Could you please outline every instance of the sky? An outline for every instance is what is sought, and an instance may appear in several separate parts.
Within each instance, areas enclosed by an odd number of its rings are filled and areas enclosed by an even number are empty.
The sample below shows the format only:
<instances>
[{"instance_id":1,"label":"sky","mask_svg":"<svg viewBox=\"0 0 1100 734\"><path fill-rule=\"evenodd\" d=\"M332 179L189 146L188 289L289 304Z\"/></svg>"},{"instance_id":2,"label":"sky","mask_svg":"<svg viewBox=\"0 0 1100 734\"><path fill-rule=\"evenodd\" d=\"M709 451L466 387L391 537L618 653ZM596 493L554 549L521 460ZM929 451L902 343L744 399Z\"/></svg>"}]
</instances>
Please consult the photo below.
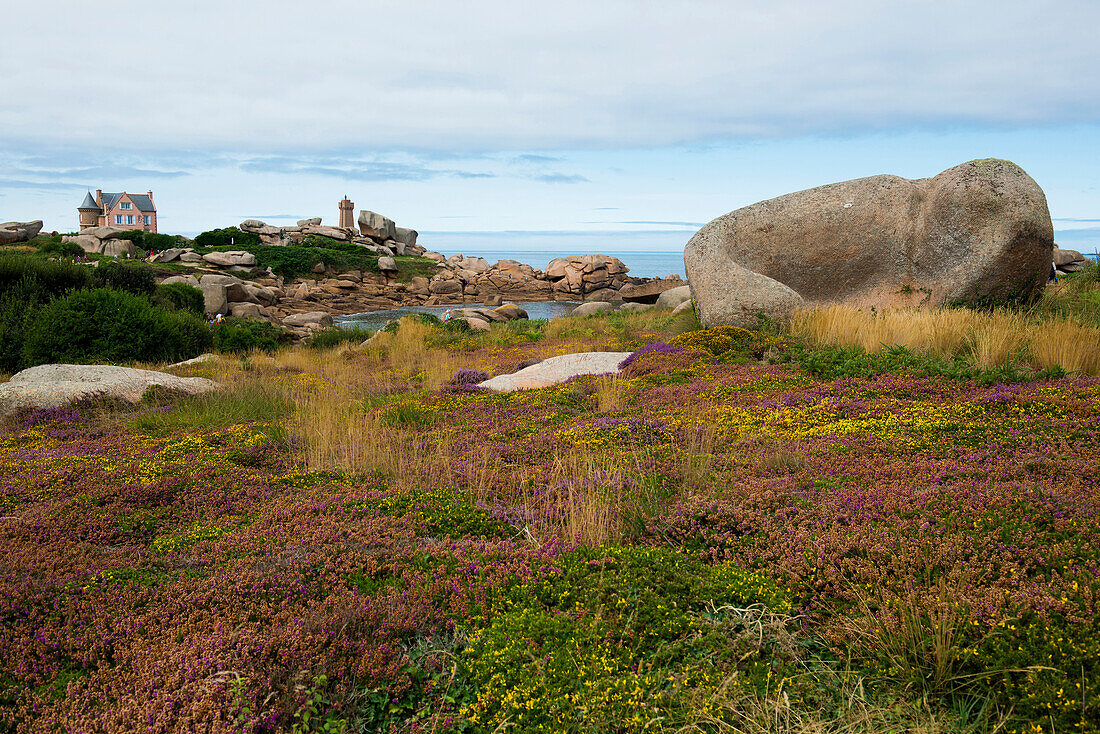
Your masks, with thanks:
<instances>
[{"instance_id":1,"label":"sky","mask_svg":"<svg viewBox=\"0 0 1100 734\"><path fill-rule=\"evenodd\" d=\"M973 158L1000 157L1019 163L1045 190L1059 240L1084 251L1100 247L1100 5L1096 0L860 0L494 1L397 3L263 0L101 3L39 0L4 10L9 31L0 47L0 221L44 219L47 230L72 231L85 190L154 192L161 232L193 233L254 218L282 225L313 215L335 224L340 197L421 231L421 243L444 250L454 243L490 250L581 246L589 250L679 250L701 224L741 206L803 188L884 172L919 179Z\"/></svg>"}]
</instances>

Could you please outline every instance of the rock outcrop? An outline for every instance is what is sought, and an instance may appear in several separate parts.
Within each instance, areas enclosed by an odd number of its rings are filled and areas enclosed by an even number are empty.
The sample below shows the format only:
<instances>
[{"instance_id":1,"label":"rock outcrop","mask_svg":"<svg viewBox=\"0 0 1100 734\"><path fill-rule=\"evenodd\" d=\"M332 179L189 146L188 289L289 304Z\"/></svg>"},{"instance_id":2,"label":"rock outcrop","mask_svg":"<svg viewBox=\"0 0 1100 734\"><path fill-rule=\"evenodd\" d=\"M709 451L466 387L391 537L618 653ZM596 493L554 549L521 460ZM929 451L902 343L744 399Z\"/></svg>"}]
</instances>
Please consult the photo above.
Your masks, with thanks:
<instances>
[{"instance_id":1,"label":"rock outcrop","mask_svg":"<svg viewBox=\"0 0 1100 734\"><path fill-rule=\"evenodd\" d=\"M801 302L818 303L842 302L875 307L927 305L1034 296L1045 286L1052 257L1053 231L1045 196L1039 186L1019 167L1007 161L988 159L964 163L929 179L912 180L885 175L832 184L764 201L721 216L700 229L685 247L685 263L700 318L705 326L753 324L757 312L781 318Z\"/></svg>"},{"instance_id":2,"label":"rock outcrop","mask_svg":"<svg viewBox=\"0 0 1100 734\"><path fill-rule=\"evenodd\" d=\"M1084 268L1088 262L1087 258L1078 251L1063 249L1055 247L1052 256L1053 263L1056 269L1058 274L1066 274L1076 272Z\"/></svg>"},{"instance_id":3,"label":"rock outcrop","mask_svg":"<svg viewBox=\"0 0 1100 734\"><path fill-rule=\"evenodd\" d=\"M121 238L126 230L103 226L83 230L79 235L67 235L62 237L62 242L68 242L78 245L85 252L91 254L101 254L116 257L135 257L139 256L139 251L132 241Z\"/></svg>"},{"instance_id":4,"label":"rock outcrop","mask_svg":"<svg viewBox=\"0 0 1100 734\"><path fill-rule=\"evenodd\" d=\"M8 222L0 224L0 245L16 244L28 241L36 237L42 229L43 225L42 219L29 222Z\"/></svg>"},{"instance_id":5,"label":"rock outcrop","mask_svg":"<svg viewBox=\"0 0 1100 734\"><path fill-rule=\"evenodd\" d=\"M149 388L154 386L191 395L195 395L219 388L220 384L205 378L183 378L160 372L107 365L46 364L30 368L17 373L6 383L0 384L0 415L6 415L20 409L34 409L58 407L79 400L109 398L136 404Z\"/></svg>"},{"instance_id":6,"label":"rock outcrop","mask_svg":"<svg viewBox=\"0 0 1100 734\"><path fill-rule=\"evenodd\" d=\"M677 276L661 279L629 277L627 268L619 259L602 255L572 256L554 259L545 272L514 260L499 260L494 264L481 257L445 256L416 244L417 231L395 227L396 240L387 239L392 221L365 209L359 221L371 238L351 229L323 227L318 218L300 220L295 227L274 227L253 218L240 223L241 230L257 234L263 244L292 247L314 234L361 246L378 257L378 272L333 269L318 260L311 276L290 281L269 270L258 270L256 258L245 250L200 254L186 245L167 249L147 258L153 264L172 263L194 268L201 278L168 277L164 282L186 282L203 291L205 310L211 314L265 318L286 327L293 335L304 336L324 325L316 319L293 319L294 314L309 314L322 310L327 315L340 315L410 306L433 306L479 304L503 305L505 300L515 302L583 299L618 304L621 290L634 288L642 299L655 300L661 292L684 284ZM396 258L403 254L423 257L419 267L424 275L402 276L403 266ZM473 327L479 328L493 321L483 315L471 315ZM107 241L95 236L93 250ZM225 274L226 270L234 271L247 280ZM114 237L116 232L102 232L103 237Z\"/></svg>"}]
</instances>

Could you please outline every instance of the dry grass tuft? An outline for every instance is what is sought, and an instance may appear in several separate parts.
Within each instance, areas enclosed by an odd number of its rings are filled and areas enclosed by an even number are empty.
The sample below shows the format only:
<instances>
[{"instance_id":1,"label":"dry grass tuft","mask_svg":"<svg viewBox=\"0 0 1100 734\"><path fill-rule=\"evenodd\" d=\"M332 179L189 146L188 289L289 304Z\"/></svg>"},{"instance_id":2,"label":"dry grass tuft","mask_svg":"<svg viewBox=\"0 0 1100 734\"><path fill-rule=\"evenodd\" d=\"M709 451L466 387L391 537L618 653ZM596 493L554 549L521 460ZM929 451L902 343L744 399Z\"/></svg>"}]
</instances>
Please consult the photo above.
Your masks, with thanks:
<instances>
[{"instance_id":1,"label":"dry grass tuft","mask_svg":"<svg viewBox=\"0 0 1100 734\"><path fill-rule=\"evenodd\" d=\"M791 323L791 332L814 345L859 346L872 354L890 346L900 345L949 359L961 354L969 357L976 367L991 368L1020 357L1035 370L1055 366L1092 375L1100 374L1100 329L1056 318L1031 316L1007 310L989 312L964 309L914 310L902 309L872 312L841 305L835 305L797 312Z\"/></svg>"},{"instance_id":2,"label":"dry grass tuft","mask_svg":"<svg viewBox=\"0 0 1100 734\"><path fill-rule=\"evenodd\" d=\"M606 376L596 379L596 393L598 410L603 413L612 412L617 412L623 409L626 390L622 380L615 376Z\"/></svg>"}]
</instances>

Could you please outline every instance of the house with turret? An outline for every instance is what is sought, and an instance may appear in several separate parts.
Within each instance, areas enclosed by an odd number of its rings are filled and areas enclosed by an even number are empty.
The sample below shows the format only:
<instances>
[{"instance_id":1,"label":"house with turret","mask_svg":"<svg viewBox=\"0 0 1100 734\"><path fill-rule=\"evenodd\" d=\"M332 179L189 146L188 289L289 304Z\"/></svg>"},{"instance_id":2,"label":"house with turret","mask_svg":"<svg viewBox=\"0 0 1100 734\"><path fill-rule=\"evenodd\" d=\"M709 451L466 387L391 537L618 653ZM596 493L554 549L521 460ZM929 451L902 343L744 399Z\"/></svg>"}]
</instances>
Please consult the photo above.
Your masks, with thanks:
<instances>
[{"instance_id":1,"label":"house with turret","mask_svg":"<svg viewBox=\"0 0 1100 734\"><path fill-rule=\"evenodd\" d=\"M156 208L153 202L151 189L146 194L114 193L107 193L97 189L94 198L90 191L86 195L78 210L81 231L100 226L107 226L124 229L157 232Z\"/></svg>"}]
</instances>

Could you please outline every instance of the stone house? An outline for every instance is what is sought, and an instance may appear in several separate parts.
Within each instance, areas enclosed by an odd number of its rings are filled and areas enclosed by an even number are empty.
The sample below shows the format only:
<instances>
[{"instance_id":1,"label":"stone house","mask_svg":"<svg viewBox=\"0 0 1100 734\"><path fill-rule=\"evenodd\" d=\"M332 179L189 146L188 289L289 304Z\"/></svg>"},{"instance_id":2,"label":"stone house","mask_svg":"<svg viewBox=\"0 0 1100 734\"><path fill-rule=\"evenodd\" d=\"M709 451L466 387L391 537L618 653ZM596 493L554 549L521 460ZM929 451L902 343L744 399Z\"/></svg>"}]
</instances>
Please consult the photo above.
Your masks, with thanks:
<instances>
[{"instance_id":1,"label":"stone house","mask_svg":"<svg viewBox=\"0 0 1100 734\"><path fill-rule=\"evenodd\" d=\"M105 193L97 188L95 198L89 191L78 210L81 231L100 226L107 226L132 230L139 230L157 232L157 221L156 208L153 202L151 190L144 194L131 194L126 192L114 193Z\"/></svg>"}]
</instances>

